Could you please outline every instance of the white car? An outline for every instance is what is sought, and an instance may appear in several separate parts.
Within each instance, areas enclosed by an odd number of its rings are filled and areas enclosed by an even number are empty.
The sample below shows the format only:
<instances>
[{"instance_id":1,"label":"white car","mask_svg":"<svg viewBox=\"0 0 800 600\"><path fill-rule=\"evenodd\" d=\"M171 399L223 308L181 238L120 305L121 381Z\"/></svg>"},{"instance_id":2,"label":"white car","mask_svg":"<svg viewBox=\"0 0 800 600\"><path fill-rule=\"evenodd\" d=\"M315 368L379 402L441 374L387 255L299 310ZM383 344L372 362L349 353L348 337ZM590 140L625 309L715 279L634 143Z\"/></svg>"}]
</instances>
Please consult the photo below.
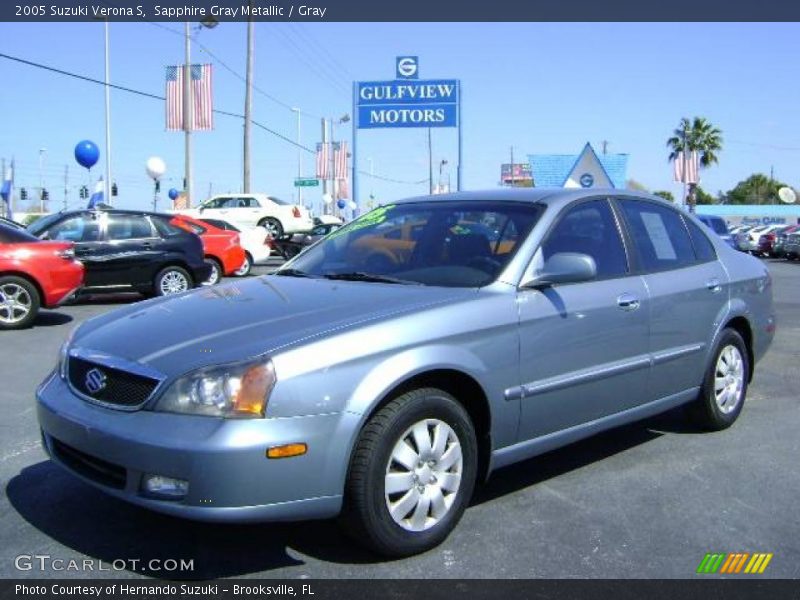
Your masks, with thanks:
<instances>
[{"instance_id":1,"label":"white car","mask_svg":"<svg viewBox=\"0 0 800 600\"><path fill-rule=\"evenodd\" d=\"M237 276L244 276L248 274L254 264L260 264L265 263L272 253L272 236L265 228L260 226L250 227L238 227L226 221L219 219L203 218L199 220L213 226L230 231L234 231L239 233L240 244L245 251L246 257L246 261L240 269L233 273Z\"/></svg>"},{"instance_id":2,"label":"white car","mask_svg":"<svg viewBox=\"0 0 800 600\"><path fill-rule=\"evenodd\" d=\"M195 208L173 211L200 219L220 219L237 226L250 227L258 226L263 227L274 237L279 237L285 233L310 230L313 226L313 222L307 209L266 194L226 194L214 196Z\"/></svg>"}]
</instances>

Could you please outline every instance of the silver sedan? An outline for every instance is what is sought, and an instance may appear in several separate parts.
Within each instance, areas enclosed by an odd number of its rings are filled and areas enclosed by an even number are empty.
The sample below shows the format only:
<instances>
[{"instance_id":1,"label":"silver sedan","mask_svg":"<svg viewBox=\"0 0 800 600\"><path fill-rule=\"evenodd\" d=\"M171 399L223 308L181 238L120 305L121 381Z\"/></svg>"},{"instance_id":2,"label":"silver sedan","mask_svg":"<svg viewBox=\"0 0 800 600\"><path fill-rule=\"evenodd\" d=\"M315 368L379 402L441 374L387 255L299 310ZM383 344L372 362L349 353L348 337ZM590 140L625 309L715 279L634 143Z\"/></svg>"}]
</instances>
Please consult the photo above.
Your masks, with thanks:
<instances>
[{"instance_id":1,"label":"silver sedan","mask_svg":"<svg viewBox=\"0 0 800 600\"><path fill-rule=\"evenodd\" d=\"M212 521L246 521L341 517L349 533L381 554L398 556L421 552L441 542L456 525L468 504L475 484L499 468L605 430L685 404L697 425L714 431L729 427L739 417L755 365L768 349L775 331L770 274L760 261L731 249L697 220L653 196L615 190L554 190L533 189L462 193L409 199L378 208L332 233L271 275L128 306L86 322L65 343L58 366L38 389L38 415L47 451L55 462L105 492L147 508L177 516Z\"/></svg>"}]
</instances>

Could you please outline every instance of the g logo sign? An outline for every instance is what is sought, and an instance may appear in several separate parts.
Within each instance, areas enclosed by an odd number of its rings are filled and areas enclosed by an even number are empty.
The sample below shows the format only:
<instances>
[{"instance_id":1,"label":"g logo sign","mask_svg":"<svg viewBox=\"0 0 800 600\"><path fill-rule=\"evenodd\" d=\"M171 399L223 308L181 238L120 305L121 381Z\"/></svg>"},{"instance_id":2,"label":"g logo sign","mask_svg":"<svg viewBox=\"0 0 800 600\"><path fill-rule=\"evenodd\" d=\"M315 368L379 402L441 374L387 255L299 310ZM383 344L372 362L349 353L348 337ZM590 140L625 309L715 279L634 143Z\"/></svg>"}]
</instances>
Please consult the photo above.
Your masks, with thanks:
<instances>
[{"instance_id":1,"label":"g logo sign","mask_svg":"<svg viewBox=\"0 0 800 600\"><path fill-rule=\"evenodd\" d=\"M585 173L580 176L579 183L584 188L588 188L593 186L594 182L594 177L589 173Z\"/></svg>"},{"instance_id":2,"label":"g logo sign","mask_svg":"<svg viewBox=\"0 0 800 600\"><path fill-rule=\"evenodd\" d=\"M399 79L414 79L418 78L418 56L407 56L405 57L397 57L396 62L396 77Z\"/></svg>"}]
</instances>

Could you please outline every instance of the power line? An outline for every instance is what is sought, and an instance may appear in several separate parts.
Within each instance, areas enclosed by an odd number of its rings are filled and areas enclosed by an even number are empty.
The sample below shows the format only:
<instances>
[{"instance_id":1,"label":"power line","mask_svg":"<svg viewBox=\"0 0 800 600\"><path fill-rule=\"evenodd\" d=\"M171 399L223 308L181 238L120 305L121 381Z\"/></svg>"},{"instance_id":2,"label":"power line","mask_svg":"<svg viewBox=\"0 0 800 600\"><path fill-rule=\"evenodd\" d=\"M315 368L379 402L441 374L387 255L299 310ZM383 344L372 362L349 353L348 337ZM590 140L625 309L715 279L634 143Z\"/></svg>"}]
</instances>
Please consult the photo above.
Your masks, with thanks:
<instances>
[{"instance_id":1,"label":"power line","mask_svg":"<svg viewBox=\"0 0 800 600\"><path fill-rule=\"evenodd\" d=\"M104 86L107 85L112 88L149 98L158 100L165 101L165 97L118 85L104 82L93 78L24 59L1 53L0 58L4 58L30 66L53 72L70 77ZM253 120L253 124L288 143L305 151L313 154L315 151L298 143L286 136L270 128L263 124ZM244 115L217 109L213 109L214 113L237 118L244 119Z\"/></svg>"},{"instance_id":2,"label":"power line","mask_svg":"<svg viewBox=\"0 0 800 600\"><path fill-rule=\"evenodd\" d=\"M342 72L345 80L355 80L355 78L344 65L337 60L328 50L325 46L320 43L303 28L296 24L290 22L286 25L292 30L299 34L299 37L303 38L308 42L309 46L315 46L321 56L324 56L330 65L333 66L333 70L338 70Z\"/></svg>"},{"instance_id":3,"label":"power line","mask_svg":"<svg viewBox=\"0 0 800 600\"><path fill-rule=\"evenodd\" d=\"M296 43L288 33L283 31L281 27L276 27L271 31L278 32L296 51L294 55L319 77L327 83L339 93L345 95L349 94L349 88L350 87L335 79L323 69L319 68L305 58L309 58L313 61L313 57L309 57L304 49Z\"/></svg>"},{"instance_id":4,"label":"power line","mask_svg":"<svg viewBox=\"0 0 800 600\"><path fill-rule=\"evenodd\" d=\"M749 146L767 148L776 150L787 151L796 151L800 152L800 147L783 146L770 144L758 143L735 140L730 140L730 139L726 142L730 143Z\"/></svg>"}]
</instances>

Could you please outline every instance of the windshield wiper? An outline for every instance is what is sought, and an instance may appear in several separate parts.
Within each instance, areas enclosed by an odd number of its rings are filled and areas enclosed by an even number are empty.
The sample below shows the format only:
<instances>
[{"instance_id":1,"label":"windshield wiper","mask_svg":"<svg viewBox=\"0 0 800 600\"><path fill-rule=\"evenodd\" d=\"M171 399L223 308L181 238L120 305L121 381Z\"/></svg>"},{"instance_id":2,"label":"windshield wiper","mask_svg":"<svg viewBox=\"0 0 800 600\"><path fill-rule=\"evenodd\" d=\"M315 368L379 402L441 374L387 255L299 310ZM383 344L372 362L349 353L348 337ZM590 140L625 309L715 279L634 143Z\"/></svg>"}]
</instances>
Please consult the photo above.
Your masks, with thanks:
<instances>
[{"instance_id":1,"label":"windshield wiper","mask_svg":"<svg viewBox=\"0 0 800 600\"><path fill-rule=\"evenodd\" d=\"M304 271L297 269L291 268L286 269L281 269L274 272L273 275L295 277L304 277L311 278L315 276Z\"/></svg>"},{"instance_id":2,"label":"windshield wiper","mask_svg":"<svg viewBox=\"0 0 800 600\"><path fill-rule=\"evenodd\" d=\"M329 273L322 276L328 279L333 280L360 281L398 284L415 285L421 285L420 283L382 275L363 272L348 272L344 273Z\"/></svg>"}]
</instances>

